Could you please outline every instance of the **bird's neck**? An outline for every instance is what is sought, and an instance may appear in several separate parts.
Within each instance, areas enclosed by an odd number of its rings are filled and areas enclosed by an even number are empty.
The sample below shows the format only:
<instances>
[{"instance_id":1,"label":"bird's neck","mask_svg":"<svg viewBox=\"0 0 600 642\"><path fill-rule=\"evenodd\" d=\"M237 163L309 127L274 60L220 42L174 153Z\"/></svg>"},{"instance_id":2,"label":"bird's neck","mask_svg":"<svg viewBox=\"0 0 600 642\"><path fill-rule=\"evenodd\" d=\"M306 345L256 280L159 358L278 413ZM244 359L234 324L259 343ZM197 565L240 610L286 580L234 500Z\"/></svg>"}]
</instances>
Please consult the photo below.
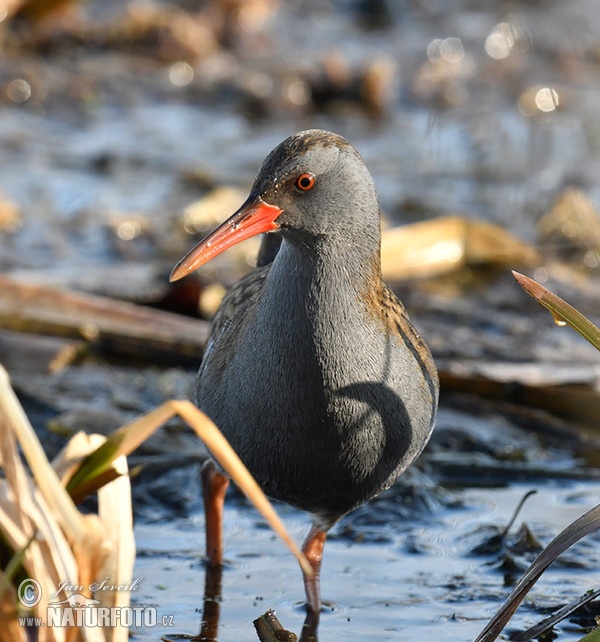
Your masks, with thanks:
<instances>
[{"instance_id":1,"label":"bird's neck","mask_svg":"<svg viewBox=\"0 0 600 642\"><path fill-rule=\"evenodd\" d=\"M373 349L379 354L379 343L386 341L386 333L379 331L377 309L381 308L384 289L377 243L367 252L364 247L346 243L338 244L325 241L318 246L299 244L285 239L270 268L251 318L247 319L246 330L252 342L251 361L261 360L261 368L278 372L281 379L293 377L299 386L319 384L318 395L331 400L339 388L349 384L357 377L367 376L363 369L370 368L368 376L374 376L373 368L380 374L378 365L364 355Z\"/></svg>"},{"instance_id":2,"label":"bird's neck","mask_svg":"<svg viewBox=\"0 0 600 642\"><path fill-rule=\"evenodd\" d=\"M272 267L273 277L277 276L289 283L294 282L298 288L308 290L303 294L315 297L329 296L337 298L345 295L356 296L381 286L380 240L379 230L375 230L371 238L348 238L322 237L306 243L284 239L279 252Z\"/></svg>"},{"instance_id":3,"label":"bird's neck","mask_svg":"<svg viewBox=\"0 0 600 642\"><path fill-rule=\"evenodd\" d=\"M280 316L291 323L287 332L293 333L297 329L291 326L296 323L298 333L306 322L312 327L344 325L351 315L357 320L381 300L382 287L379 238L370 239L370 246L366 247L364 242L354 244L347 239L339 243L332 239L322 239L308 244L298 243L284 238L280 249L270 269L263 293L262 302L271 315Z\"/></svg>"}]
</instances>

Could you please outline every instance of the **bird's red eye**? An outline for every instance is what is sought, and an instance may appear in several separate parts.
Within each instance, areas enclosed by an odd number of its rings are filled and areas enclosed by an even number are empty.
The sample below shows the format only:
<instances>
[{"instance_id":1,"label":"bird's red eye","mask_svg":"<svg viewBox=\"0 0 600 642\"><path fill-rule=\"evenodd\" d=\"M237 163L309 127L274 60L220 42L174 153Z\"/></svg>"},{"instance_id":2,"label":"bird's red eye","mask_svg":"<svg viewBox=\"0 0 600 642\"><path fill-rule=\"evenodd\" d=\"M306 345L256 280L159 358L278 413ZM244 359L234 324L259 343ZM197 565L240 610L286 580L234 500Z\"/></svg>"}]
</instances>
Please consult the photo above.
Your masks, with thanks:
<instances>
[{"instance_id":1,"label":"bird's red eye","mask_svg":"<svg viewBox=\"0 0 600 642\"><path fill-rule=\"evenodd\" d=\"M314 187L315 183L315 176L310 173L303 173L297 178L294 184L299 190L304 191L309 191Z\"/></svg>"}]
</instances>

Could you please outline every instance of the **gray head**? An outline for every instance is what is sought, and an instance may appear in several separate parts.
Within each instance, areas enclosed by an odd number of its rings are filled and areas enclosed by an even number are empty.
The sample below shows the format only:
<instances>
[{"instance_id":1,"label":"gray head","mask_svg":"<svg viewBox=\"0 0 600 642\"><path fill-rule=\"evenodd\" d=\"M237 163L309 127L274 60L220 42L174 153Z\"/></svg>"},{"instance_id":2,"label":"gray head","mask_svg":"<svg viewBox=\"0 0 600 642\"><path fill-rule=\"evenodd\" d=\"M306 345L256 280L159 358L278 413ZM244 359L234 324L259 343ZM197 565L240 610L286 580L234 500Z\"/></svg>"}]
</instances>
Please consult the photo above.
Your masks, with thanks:
<instances>
[{"instance_id":1,"label":"gray head","mask_svg":"<svg viewBox=\"0 0 600 642\"><path fill-rule=\"evenodd\" d=\"M372 178L361 157L352 145L339 135L321 130L309 130L292 135L275 148L264 161L247 200L240 209L196 246L180 261L171 274L172 281L182 278L228 248L244 239L262 232L279 231L292 242L296 240L308 246L325 238L356 246L360 243L378 256L380 237L380 223L379 206Z\"/></svg>"},{"instance_id":2,"label":"gray head","mask_svg":"<svg viewBox=\"0 0 600 642\"><path fill-rule=\"evenodd\" d=\"M366 231L379 230L379 207L372 177L356 149L345 138L333 133L316 129L297 133L286 139L271 152L265 160L253 185L252 191L266 202L276 206L283 211L276 220L283 234L292 238L298 233L304 236L339 235L352 236L356 233L363 235Z\"/></svg>"}]
</instances>

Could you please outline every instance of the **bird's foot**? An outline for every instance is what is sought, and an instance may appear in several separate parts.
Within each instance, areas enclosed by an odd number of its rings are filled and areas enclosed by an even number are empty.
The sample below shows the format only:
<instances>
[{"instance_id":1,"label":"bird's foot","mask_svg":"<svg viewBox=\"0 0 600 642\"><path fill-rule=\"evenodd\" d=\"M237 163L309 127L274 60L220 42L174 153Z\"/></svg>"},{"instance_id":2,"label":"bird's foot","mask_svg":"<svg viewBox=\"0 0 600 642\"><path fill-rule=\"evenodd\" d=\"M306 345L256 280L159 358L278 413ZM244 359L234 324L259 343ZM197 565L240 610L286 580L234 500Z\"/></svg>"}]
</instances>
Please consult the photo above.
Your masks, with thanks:
<instances>
[{"instance_id":1,"label":"bird's foot","mask_svg":"<svg viewBox=\"0 0 600 642\"><path fill-rule=\"evenodd\" d=\"M315 524L313 524L303 543L302 550L313 570L312 574L303 573L307 603L307 612L314 613L317 617L321 610L320 587L320 571L323 554L323 550L327 535L328 533Z\"/></svg>"},{"instance_id":2,"label":"bird's foot","mask_svg":"<svg viewBox=\"0 0 600 642\"><path fill-rule=\"evenodd\" d=\"M320 613L309 610L308 611L304 621L300 637L299 642L318 642L317 631L319 623L319 619Z\"/></svg>"}]
</instances>

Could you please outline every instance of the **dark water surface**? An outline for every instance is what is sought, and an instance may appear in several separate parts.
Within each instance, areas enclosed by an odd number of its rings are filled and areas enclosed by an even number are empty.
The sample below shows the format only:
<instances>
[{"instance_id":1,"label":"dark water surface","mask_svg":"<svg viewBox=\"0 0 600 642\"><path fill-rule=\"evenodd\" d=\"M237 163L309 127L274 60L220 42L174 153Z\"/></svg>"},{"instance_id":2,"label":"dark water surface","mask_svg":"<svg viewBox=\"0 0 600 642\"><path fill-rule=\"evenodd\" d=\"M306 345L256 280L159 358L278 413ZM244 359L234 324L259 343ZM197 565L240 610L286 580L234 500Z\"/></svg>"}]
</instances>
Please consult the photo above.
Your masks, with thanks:
<instances>
[{"instance_id":1,"label":"dark water surface","mask_svg":"<svg viewBox=\"0 0 600 642\"><path fill-rule=\"evenodd\" d=\"M452 494L453 506L435 506L426 514L402 514L388 505L386 524L357 526L351 538L342 535L344 521L326 544L322 578L322 593L326 606L320 623L320 640L473 640L508 593L498 559L492 554L473 554L473 548L486 540L498 524L508 523L516 504L531 485L515 484L505 488L455 490ZM253 512L236 505L226 512L227 569L224 574L219 641L253 640L252 621L271 607L285 627L299 634L305 617L302 611L303 587L297 563L269 531L259 527ZM145 576L135 604L156 605L160 614L174 615L174 629L161 629L161 633L199 634L201 612L204 571L200 559L203 519L195 518L168 524L143 524L136 529L139 552L136 574ZM540 613L587 591L597 580L598 538L567 554L569 559L547 573L536 588L531 602L521 608L510 625L524 628L541 620ZM598 501L598 485L580 483L546 484L528 504L524 514L530 527L545 541ZM281 513L293 536L300 542L308 527L307 517L285 508ZM560 640L579 640L583 635L574 625L563 625ZM154 631L139 632L141 639L157 639ZM364 531L378 533L379 541L371 541ZM371 508L373 520L377 520L377 504ZM514 531L522 524L518 519Z\"/></svg>"}]
</instances>

